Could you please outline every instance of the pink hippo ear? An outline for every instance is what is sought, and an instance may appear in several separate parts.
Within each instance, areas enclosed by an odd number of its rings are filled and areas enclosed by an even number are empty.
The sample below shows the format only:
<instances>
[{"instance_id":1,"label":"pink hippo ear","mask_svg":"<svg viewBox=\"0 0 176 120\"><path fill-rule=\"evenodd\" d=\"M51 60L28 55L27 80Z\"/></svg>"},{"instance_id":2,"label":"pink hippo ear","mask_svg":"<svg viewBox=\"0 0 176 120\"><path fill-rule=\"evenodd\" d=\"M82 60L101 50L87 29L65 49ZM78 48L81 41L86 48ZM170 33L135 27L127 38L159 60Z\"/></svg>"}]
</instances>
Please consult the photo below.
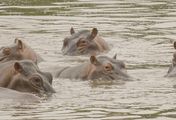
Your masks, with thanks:
<instances>
[{"instance_id":1,"label":"pink hippo ear","mask_svg":"<svg viewBox=\"0 0 176 120\"><path fill-rule=\"evenodd\" d=\"M23 69L19 62L15 62L14 67L17 72L22 72Z\"/></svg>"},{"instance_id":2,"label":"pink hippo ear","mask_svg":"<svg viewBox=\"0 0 176 120\"><path fill-rule=\"evenodd\" d=\"M17 43L19 39L17 38L15 38L14 43Z\"/></svg>"},{"instance_id":3,"label":"pink hippo ear","mask_svg":"<svg viewBox=\"0 0 176 120\"><path fill-rule=\"evenodd\" d=\"M116 59L117 57L117 52L113 57L113 59Z\"/></svg>"},{"instance_id":4,"label":"pink hippo ear","mask_svg":"<svg viewBox=\"0 0 176 120\"><path fill-rule=\"evenodd\" d=\"M100 65L100 63L95 56L91 56L90 58L90 62L95 65Z\"/></svg>"},{"instance_id":5,"label":"pink hippo ear","mask_svg":"<svg viewBox=\"0 0 176 120\"><path fill-rule=\"evenodd\" d=\"M70 32L71 35L75 33L75 31L73 27L71 27Z\"/></svg>"},{"instance_id":6,"label":"pink hippo ear","mask_svg":"<svg viewBox=\"0 0 176 120\"><path fill-rule=\"evenodd\" d=\"M23 49L23 42L20 40L18 40L17 44L19 49Z\"/></svg>"},{"instance_id":7,"label":"pink hippo ear","mask_svg":"<svg viewBox=\"0 0 176 120\"><path fill-rule=\"evenodd\" d=\"M97 28L93 28L91 33L90 38L92 40L97 36L98 32Z\"/></svg>"},{"instance_id":8,"label":"pink hippo ear","mask_svg":"<svg viewBox=\"0 0 176 120\"><path fill-rule=\"evenodd\" d=\"M174 43L174 47L176 50L176 40Z\"/></svg>"},{"instance_id":9,"label":"pink hippo ear","mask_svg":"<svg viewBox=\"0 0 176 120\"><path fill-rule=\"evenodd\" d=\"M23 42L17 38L16 38L14 42L16 43L19 49L23 49Z\"/></svg>"}]
</instances>

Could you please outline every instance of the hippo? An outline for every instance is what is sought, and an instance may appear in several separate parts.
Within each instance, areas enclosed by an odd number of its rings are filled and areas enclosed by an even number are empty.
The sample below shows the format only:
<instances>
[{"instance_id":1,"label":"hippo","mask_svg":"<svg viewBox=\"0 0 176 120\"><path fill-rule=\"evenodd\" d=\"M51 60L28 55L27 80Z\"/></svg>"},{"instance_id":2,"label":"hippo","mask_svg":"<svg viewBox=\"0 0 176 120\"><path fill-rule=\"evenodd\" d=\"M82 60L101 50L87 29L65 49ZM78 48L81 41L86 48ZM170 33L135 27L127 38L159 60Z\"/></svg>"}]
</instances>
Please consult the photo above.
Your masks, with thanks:
<instances>
[{"instance_id":1,"label":"hippo","mask_svg":"<svg viewBox=\"0 0 176 120\"><path fill-rule=\"evenodd\" d=\"M166 75L166 77L176 77L176 52L174 52L173 55L172 64L170 66ZM174 47L176 50L176 43L175 41L173 45Z\"/></svg>"},{"instance_id":2,"label":"hippo","mask_svg":"<svg viewBox=\"0 0 176 120\"><path fill-rule=\"evenodd\" d=\"M54 93L55 91L52 86L52 82L53 78L51 74L47 72L44 72L40 71L38 67L33 61L29 60L18 60L20 61L15 60L14 61L10 61L6 62L0 64L0 87L2 87L12 89L21 92L25 92L32 93L36 94L41 95L44 93Z\"/></svg>"},{"instance_id":3,"label":"hippo","mask_svg":"<svg viewBox=\"0 0 176 120\"><path fill-rule=\"evenodd\" d=\"M16 38L14 42L15 43L9 46L5 46L0 48L0 63L5 62L12 60L19 60L28 59L34 61L36 64L42 61L43 59L31 48L21 40L17 38Z\"/></svg>"},{"instance_id":4,"label":"hippo","mask_svg":"<svg viewBox=\"0 0 176 120\"><path fill-rule=\"evenodd\" d=\"M70 31L71 36L65 38L63 41L62 51L64 55L76 56L79 55L96 55L98 54L109 50L108 44L106 43L104 39L103 39L98 35L98 31L97 28L93 28L92 31L87 30L83 30L76 32L75 32L74 28L71 28Z\"/></svg>"},{"instance_id":5,"label":"hippo","mask_svg":"<svg viewBox=\"0 0 176 120\"><path fill-rule=\"evenodd\" d=\"M78 79L87 80L92 80L96 79L101 80L112 80L123 79L127 80L131 77L127 74L126 68L124 62L120 60L116 60L116 55L112 58L105 56L101 56L95 57L97 56L92 56L90 57L90 61L77 66L71 67L66 67L59 70L56 70L55 77L58 78L58 77L61 78Z\"/></svg>"},{"instance_id":6,"label":"hippo","mask_svg":"<svg viewBox=\"0 0 176 120\"><path fill-rule=\"evenodd\" d=\"M14 102L40 102L41 101L40 97L39 97L35 95L34 94L21 92L14 90L6 88L0 87L0 92L1 90L0 95L0 100L11 100L12 102L16 101Z\"/></svg>"}]
</instances>

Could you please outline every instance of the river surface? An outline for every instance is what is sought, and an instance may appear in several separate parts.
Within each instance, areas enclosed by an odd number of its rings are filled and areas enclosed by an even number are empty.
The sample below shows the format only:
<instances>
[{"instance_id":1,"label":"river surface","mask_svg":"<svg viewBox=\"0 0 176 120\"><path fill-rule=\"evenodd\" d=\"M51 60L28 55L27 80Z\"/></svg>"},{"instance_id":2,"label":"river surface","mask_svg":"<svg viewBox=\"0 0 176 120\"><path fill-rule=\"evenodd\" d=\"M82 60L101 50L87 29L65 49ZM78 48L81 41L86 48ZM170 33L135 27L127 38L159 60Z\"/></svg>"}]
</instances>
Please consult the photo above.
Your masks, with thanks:
<instances>
[{"instance_id":1,"label":"river surface","mask_svg":"<svg viewBox=\"0 0 176 120\"><path fill-rule=\"evenodd\" d=\"M110 82L97 82L63 79L54 79L53 85L57 92L47 100L44 100L39 103L18 103L1 101L0 108L0 119L5 120L176 120L176 87L176 78L168 78L164 77L171 62L174 50L172 41L176 40L176 0L0 0L0 46L11 44L16 37L21 38L43 57L45 61L39 65L41 69L48 68L52 66L72 66L80 64L89 59L86 56L80 57L63 56L61 52L62 42L63 38L69 35L69 30L72 26L77 30L98 28L100 35L107 41L111 48L109 52L104 54L111 57L117 52L117 58L125 61L129 74L136 79L132 81Z\"/></svg>"}]
</instances>

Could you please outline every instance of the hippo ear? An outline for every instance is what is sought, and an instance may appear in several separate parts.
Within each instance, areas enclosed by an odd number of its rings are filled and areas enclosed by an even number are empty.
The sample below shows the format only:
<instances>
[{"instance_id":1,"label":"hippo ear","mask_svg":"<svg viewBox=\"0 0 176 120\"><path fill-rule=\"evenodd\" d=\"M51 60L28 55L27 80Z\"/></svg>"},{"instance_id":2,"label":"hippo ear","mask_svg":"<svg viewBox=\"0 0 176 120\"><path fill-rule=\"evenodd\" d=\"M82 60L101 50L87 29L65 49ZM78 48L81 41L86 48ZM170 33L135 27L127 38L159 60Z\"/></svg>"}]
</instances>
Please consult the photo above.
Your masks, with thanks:
<instances>
[{"instance_id":1,"label":"hippo ear","mask_svg":"<svg viewBox=\"0 0 176 120\"><path fill-rule=\"evenodd\" d=\"M15 62L14 67L17 72L22 72L23 69L19 62Z\"/></svg>"},{"instance_id":2,"label":"hippo ear","mask_svg":"<svg viewBox=\"0 0 176 120\"><path fill-rule=\"evenodd\" d=\"M14 43L17 43L19 39L17 38L15 38Z\"/></svg>"},{"instance_id":3,"label":"hippo ear","mask_svg":"<svg viewBox=\"0 0 176 120\"><path fill-rule=\"evenodd\" d=\"M100 63L95 56L91 56L90 58L90 62L95 65L100 65Z\"/></svg>"},{"instance_id":4,"label":"hippo ear","mask_svg":"<svg viewBox=\"0 0 176 120\"><path fill-rule=\"evenodd\" d=\"M97 28L93 28L91 33L90 38L92 40L97 36L98 32Z\"/></svg>"},{"instance_id":5,"label":"hippo ear","mask_svg":"<svg viewBox=\"0 0 176 120\"><path fill-rule=\"evenodd\" d=\"M174 43L174 47L176 50L176 40Z\"/></svg>"},{"instance_id":6,"label":"hippo ear","mask_svg":"<svg viewBox=\"0 0 176 120\"><path fill-rule=\"evenodd\" d=\"M18 40L17 44L19 49L23 49L23 42L20 40Z\"/></svg>"},{"instance_id":7,"label":"hippo ear","mask_svg":"<svg viewBox=\"0 0 176 120\"><path fill-rule=\"evenodd\" d=\"M116 59L117 57L117 52L113 57L113 59Z\"/></svg>"},{"instance_id":8,"label":"hippo ear","mask_svg":"<svg viewBox=\"0 0 176 120\"><path fill-rule=\"evenodd\" d=\"M71 35L75 33L75 31L73 27L71 27L70 32Z\"/></svg>"}]
</instances>

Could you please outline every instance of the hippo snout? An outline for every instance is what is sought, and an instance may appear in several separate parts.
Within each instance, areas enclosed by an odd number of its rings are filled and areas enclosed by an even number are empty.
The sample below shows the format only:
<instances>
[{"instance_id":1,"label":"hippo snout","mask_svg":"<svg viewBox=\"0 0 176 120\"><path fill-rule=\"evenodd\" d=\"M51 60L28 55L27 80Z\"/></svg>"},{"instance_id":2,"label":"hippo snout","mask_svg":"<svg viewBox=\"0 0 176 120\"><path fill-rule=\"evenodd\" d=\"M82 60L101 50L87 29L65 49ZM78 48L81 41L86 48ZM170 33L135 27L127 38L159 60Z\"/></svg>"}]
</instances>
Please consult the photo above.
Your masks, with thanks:
<instances>
[{"instance_id":1,"label":"hippo snout","mask_svg":"<svg viewBox=\"0 0 176 120\"><path fill-rule=\"evenodd\" d=\"M56 93L56 92L52 86L49 82L45 80L44 82L44 86L42 87L44 87L44 91L47 93Z\"/></svg>"}]
</instances>

